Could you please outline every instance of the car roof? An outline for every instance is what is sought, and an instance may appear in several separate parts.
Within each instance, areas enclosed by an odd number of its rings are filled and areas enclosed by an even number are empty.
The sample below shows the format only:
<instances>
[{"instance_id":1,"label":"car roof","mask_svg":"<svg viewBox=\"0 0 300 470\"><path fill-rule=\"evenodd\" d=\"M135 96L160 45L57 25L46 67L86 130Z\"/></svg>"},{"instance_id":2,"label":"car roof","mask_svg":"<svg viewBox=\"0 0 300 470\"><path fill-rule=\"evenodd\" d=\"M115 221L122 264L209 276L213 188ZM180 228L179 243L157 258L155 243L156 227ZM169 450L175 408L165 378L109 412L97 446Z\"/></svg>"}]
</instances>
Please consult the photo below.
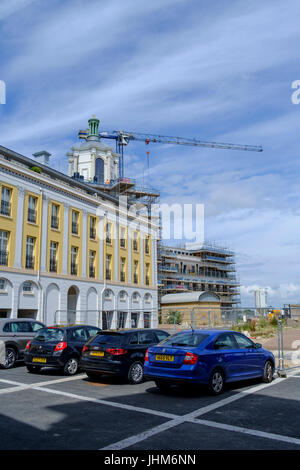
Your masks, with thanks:
<instances>
[{"instance_id":1,"label":"car roof","mask_svg":"<svg viewBox=\"0 0 300 470\"><path fill-rule=\"evenodd\" d=\"M146 328L138 328L140 329L134 328L131 328L127 329L115 329L105 330L101 330L101 333L111 333L124 334L138 332L148 332L163 331L167 333L168 333L167 331L159 329L159 328L154 329Z\"/></svg>"},{"instance_id":2,"label":"car roof","mask_svg":"<svg viewBox=\"0 0 300 470\"><path fill-rule=\"evenodd\" d=\"M69 326L57 325L53 325L45 326L45 328L57 329L66 330L71 330L73 329L86 327L99 329L100 331L102 330L98 327L94 325L81 324L77 324L75 325Z\"/></svg>"},{"instance_id":3,"label":"car roof","mask_svg":"<svg viewBox=\"0 0 300 470\"><path fill-rule=\"evenodd\" d=\"M34 321L43 324L41 321L34 319L36 318L31 318L25 317L27 318L1 318L0 320L0 324L10 322L17 322L30 321Z\"/></svg>"},{"instance_id":4,"label":"car roof","mask_svg":"<svg viewBox=\"0 0 300 470\"><path fill-rule=\"evenodd\" d=\"M204 329L199 329L191 330L193 329L179 331L178 334L183 333L203 333L209 335L213 335L225 333L230 333L234 332L233 330L229 329L208 329L202 328Z\"/></svg>"}]
</instances>

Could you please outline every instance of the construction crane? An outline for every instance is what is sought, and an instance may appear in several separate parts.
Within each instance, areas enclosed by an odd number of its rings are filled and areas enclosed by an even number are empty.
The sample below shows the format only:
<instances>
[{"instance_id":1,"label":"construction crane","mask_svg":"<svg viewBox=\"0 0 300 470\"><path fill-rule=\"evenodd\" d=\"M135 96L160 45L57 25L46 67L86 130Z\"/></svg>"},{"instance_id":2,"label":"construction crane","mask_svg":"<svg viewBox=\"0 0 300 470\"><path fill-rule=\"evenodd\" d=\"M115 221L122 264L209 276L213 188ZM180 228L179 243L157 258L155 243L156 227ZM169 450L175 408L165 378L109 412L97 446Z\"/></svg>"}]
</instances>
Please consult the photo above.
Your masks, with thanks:
<instances>
[{"instance_id":1,"label":"construction crane","mask_svg":"<svg viewBox=\"0 0 300 470\"><path fill-rule=\"evenodd\" d=\"M116 140L116 152L120 154L120 178L124 178L124 147L128 145L132 141L143 141L147 146L151 143L173 144L177 145L203 147L208 148L227 149L259 152L263 151L262 146L247 145L239 144L225 143L204 141L195 139L178 137L160 135L145 133L131 132L122 130L120 131L103 131L99 132L99 138ZM87 131L79 131L79 138L87 139Z\"/></svg>"}]
</instances>

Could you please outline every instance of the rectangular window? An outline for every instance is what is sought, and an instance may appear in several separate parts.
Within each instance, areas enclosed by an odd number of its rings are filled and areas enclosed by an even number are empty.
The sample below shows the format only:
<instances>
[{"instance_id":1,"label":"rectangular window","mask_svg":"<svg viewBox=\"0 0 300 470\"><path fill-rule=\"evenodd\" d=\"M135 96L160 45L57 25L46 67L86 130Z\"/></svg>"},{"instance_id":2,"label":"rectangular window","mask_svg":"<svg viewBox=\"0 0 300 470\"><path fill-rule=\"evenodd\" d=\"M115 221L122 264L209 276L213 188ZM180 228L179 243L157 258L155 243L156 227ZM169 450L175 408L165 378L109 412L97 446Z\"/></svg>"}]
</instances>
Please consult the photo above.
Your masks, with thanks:
<instances>
[{"instance_id":1,"label":"rectangular window","mask_svg":"<svg viewBox=\"0 0 300 470\"><path fill-rule=\"evenodd\" d=\"M111 223L107 223L106 226L106 243L111 244Z\"/></svg>"},{"instance_id":2,"label":"rectangular window","mask_svg":"<svg viewBox=\"0 0 300 470\"><path fill-rule=\"evenodd\" d=\"M95 264L96 252L94 251L89 251L89 277L94 278L95 278Z\"/></svg>"},{"instance_id":3,"label":"rectangular window","mask_svg":"<svg viewBox=\"0 0 300 470\"><path fill-rule=\"evenodd\" d=\"M1 196L1 207L0 209L1 215L10 216L11 210L11 198L12 190L3 186L2 185Z\"/></svg>"},{"instance_id":4,"label":"rectangular window","mask_svg":"<svg viewBox=\"0 0 300 470\"><path fill-rule=\"evenodd\" d=\"M145 241L145 253L148 254L149 254L150 250L150 237L148 236L146 236Z\"/></svg>"},{"instance_id":5,"label":"rectangular window","mask_svg":"<svg viewBox=\"0 0 300 470\"><path fill-rule=\"evenodd\" d=\"M37 198L32 196L29 196L28 201L28 219L27 217L28 222L35 223L36 223L36 218Z\"/></svg>"},{"instance_id":6,"label":"rectangular window","mask_svg":"<svg viewBox=\"0 0 300 470\"><path fill-rule=\"evenodd\" d=\"M72 211L72 234L78 235L78 229L79 213L76 211Z\"/></svg>"},{"instance_id":7,"label":"rectangular window","mask_svg":"<svg viewBox=\"0 0 300 470\"><path fill-rule=\"evenodd\" d=\"M126 236L126 232L125 228L121 227L120 232L120 246L121 248L125 248L126 246L126 242L125 238Z\"/></svg>"},{"instance_id":8,"label":"rectangular window","mask_svg":"<svg viewBox=\"0 0 300 470\"><path fill-rule=\"evenodd\" d=\"M59 206L56 204L52 204L51 213L51 228L56 229L60 228L59 227Z\"/></svg>"},{"instance_id":9,"label":"rectangular window","mask_svg":"<svg viewBox=\"0 0 300 470\"><path fill-rule=\"evenodd\" d=\"M120 280L121 282L125 282L126 277L125 273L126 267L126 258L124 258L122 257L120 261Z\"/></svg>"},{"instance_id":10,"label":"rectangular window","mask_svg":"<svg viewBox=\"0 0 300 470\"><path fill-rule=\"evenodd\" d=\"M71 274L73 275L77 275L77 270L78 272L77 265L78 247L71 246Z\"/></svg>"},{"instance_id":11,"label":"rectangular window","mask_svg":"<svg viewBox=\"0 0 300 470\"><path fill-rule=\"evenodd\" d=\"M35 242L35 238L28 236L27 235L26 248L26 254L25 267L28 269L34 269L34 258Z\"/></svg>"},{"instance_id":12,"label":"rectangular window","mask_svg":"<svg viewBox=\"0 0 300 470\"><path fill-rule=\"evenodd\" d=\"M112 259L111 255L106 255L106 278L107 280L111 280L111 257Z\"/></svg>"},{"instance_id":13,"label":"rectangular window","mask_svg":"<svg viewBox=\"0 0 300 470\"><path fill-rule=\"evenodd\" d=\"M134 262L134 276L133 274L134 279L134 283L137 284L138 284L139 278L138 274L139 268L139 263L136 259Z\"/></svg>"},{"instance_id":14,"label":"rectangular window","mask_svg":"<svg viewBox=\"0 0 300 470\"><path fill-rule=\"evenodd\" d=\"M150 275L149 277L150 269L150 264L148 263L146 263L145 268L145 283L146 285L150 285Z\"/></svg>"},{"instance_id":15,"label":"rectangular window","mask_svg":"<svg viewBox=\"0 0 300 470\"><path fill-rule=\"evenodd\" d=\"M137 232L133 232L133 249L134 251L138 251L138 239Z\"/></svg>"},{"instance_id":16,"label":"rectangular window","mask_svg":"<svg viewBox=\"0 0 300 470\"><path fill-rule=\"evenodd\" d=\"M50 245L50 264L49 268L50 272L57 272L57 259L58 247L58 243L56 242L52 242L51 240Z\"/></svg>"},{"instance_id":17,"label":"rectangular window","mask_svg":"<svg viewBox=\"0 0 300 470\"><path fill-rule=\"evenodd\" d=\"M0 231L0 265L8 266L8 248L9 232L1 230Z\"/></svg>"},{"instance_id":18,"label":"rectangular window","mask_svg":"<svg viewBox=\"0 0 300 470\"><path fill-rule=\"evenodd\" d=\"M91 216L90 219L90 239L95 240L96 238L96 218Z\"/></svg>"}]
</instances>

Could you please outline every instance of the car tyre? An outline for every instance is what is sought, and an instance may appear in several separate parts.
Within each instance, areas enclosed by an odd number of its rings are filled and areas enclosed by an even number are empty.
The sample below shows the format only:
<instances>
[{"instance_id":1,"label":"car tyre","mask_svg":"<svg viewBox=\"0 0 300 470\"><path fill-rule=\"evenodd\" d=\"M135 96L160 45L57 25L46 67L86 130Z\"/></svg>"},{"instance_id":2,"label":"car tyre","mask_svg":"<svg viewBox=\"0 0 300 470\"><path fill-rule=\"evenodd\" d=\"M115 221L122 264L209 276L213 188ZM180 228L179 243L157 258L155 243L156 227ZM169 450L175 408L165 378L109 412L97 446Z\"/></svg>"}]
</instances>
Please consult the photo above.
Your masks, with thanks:
<instances>
[{"instance_id":1,"label":"car tyre","mask_svg":"<svg viewBox=\"0 0 300 470\"><path fill-rule=\"evenodd\" d=\"M33 373L37 373L41 370L41 366L26 365L26 367L28 371L28 372Z\"/></svg>"},{"instance_id":2,"label":"car tyre","mask_svg":"<svg viewBox=\"0 0 300 470\"><path fill-rule=\"evenodd\" d=\"M17 354L16 350L12 347L6 347L6 353L5 362L1 367L4 369L10 369L14 367L16 363L17 358Z\"/></svg>"},{"instance_id":3,"label":"car tyre","mask_svg":"<svg viewBox=\"0 0 300 470\"><path fill-rule=\"evenodd\" d=\"M224 391L225 383L225 379L223 371L220 369L215 369L212 373L209 380L208 386L209 392L213 395L219 395Z\"/></svg>"},{"instance_id":4,"label":"car tyre","mask_svg":"<svg viewBox=\"0 0 300 470\"><path fill-rule=\"evenodd\" d=\"M65 375L70 376L75 375L78 371L78 365L79 363L77 358L76 357L73 357L69 358L65 365L63 369Z\"/></svg>"},{"instance_id":5,"label":"car tyre","mask_svg":"<svg viewBox=\"0 0 300 470\"><path fill-rule=\"evenodd\" d=\"M155 383L158 389L162 392L169 392L171 388L171 384L170 384L167 382L159 380L155 380Z\"/></svg>"},{"instance_id":6,"label":"car tyre","mask_svg":"<svg viewBox=\"0 0 300 470\"><path fill-rule=\"evenodd\" d=\"M267 360L264 367L263 375L262 380L264 383L268 383L272 382L273 379L274 369L273 363L269 360Z\"/></svg>"},{"instance_id":7,"label":"car tyre","mask_svg":"<svg viewBox=\"0 0 300 470\"><path fill-rule=\"evenodd\" d=\"M142 382L143 380L144 373L144 369L143 364L139 361L134 361L129 368L127 378L128 378L128 382L132 384L138 384Z\"/></svg>"}]
</instances>

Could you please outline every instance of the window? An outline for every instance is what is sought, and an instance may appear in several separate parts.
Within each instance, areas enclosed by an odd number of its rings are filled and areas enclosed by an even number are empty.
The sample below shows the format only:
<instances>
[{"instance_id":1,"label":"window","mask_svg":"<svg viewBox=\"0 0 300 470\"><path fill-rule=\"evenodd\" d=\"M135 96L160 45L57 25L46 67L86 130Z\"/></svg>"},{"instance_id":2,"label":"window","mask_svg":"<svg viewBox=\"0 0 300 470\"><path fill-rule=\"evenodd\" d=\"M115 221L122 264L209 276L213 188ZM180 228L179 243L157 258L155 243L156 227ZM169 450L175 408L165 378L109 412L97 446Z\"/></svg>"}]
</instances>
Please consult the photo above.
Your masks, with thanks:
<instances>
[{"instance_id":1,"label":"window","mask_svg":"<svg viewBox=\"0 0 300 470\"><path fill-rule=\"evenodd\" d=\"M146 312L144 314L144 328L150 328L151 320L150 322L151 318L151 314Z\"/></svg>"},{"instance_id":2,"label":"window","mask_svg":"<svg viewBox=\"0 0 300 470\"><path fill-rule=\"evenodd\" d=\"M11 208L11 198L12 190L3 186L2 185L1 196L1 210L0 208L1 215L10 216Z\"/></svg>"},{"instance_id":3,"label":"window","mask_svg":"<svg viewBox=\"0 0 300 470\"><path fill-rule=\"evenodd\" d=\"M57 259L58 247L58 243L56 242L52 242L51 240L50 245L50 264L49 268L50 272L57 272Z\"/></svg>"},{"instance_id":4,"label":"window","mask_svg":"<svg viewBox=\"0 0 300 470\"><path fill-rule=\"evenodd\" d=\"M151 295L150 294L146 294L145 297L145 303L150 303L151 301Z\"/></svg>"},{"instance_id":5,"label":"window","mask_svg":"<svg viewBox=\"0 0 300 470\"><path fill-rule=\"evenodd\" d=\"M106 278L107 280L111 280L111 255L107 254L106 257Z\"/></svg>"},{"instance_id":6,"label":"window","mask_svg":"<svg viewBox=\"0 0 300 470\"><path fill-rule=\"evenodd\" d=\"M156 343L156 339L153 333L147 332L140 332L139 335L139 344L143 345L147 345L154 344Z\"/></svg>"},{"instance_id":7,"label":"window","mask_svg":"<svg viewBox=\"0 0 300 470\"><path fill-rule=\"evenodd\" d=\"M138 302L139 300L139 294L136 292L134 292L132 296L133 301Z\"/></svg>"},{"instance_id":8,"label":"window","mask_svg":"<svg viewBox=\"0 0 300 470\"><path fill-rule=\"evenodd\" d=\"M106 289L104 293L104 298L107 300L111 300L112 296L111 294L111 290L110 289Z\"/></svg>"},{"instance_id":9,"label":"window","mask_svg":"<svg viewBox=\"0 0 300 470\"><path fill-rule=\"evenodd\" d=\"M91 337L92 337L96 335L98 331L101 331L97 328L87 327L86 330L90 338Z\"/></svg>"},{"instance_id":10,"label":"window","mask_svg":"<svg viewBox=\"0 0 300 470\"><path fill-rule=\"evenodd\" d=\"M40 324L42 323L35 322L31 322L31 327L33 332L36 332L45 327L43 326L45 325Z\"/></svg>"},{"instance_id":11,"label":"window","mask_svg":"<svg viewBox=\"0 0 300 470\"><path fill-rule=\"evenodd\" d=\"M138 343L138 335L137 333L133 333L135 334L131 334L133 335L131 336L129 344L133 345L137 345Z\"/></svg>"},{"instance_id":12,"label":"window","mask_svg":"<svg viewBox=\"0 0 300 470\"><path fill-rule=\"evenodd\" d=\"M138 251L138 236L137 232L133 232L133 249L134 251Z\"/></svg>"},{"instance_id":13,"label":"window","mask_svg":"<svg viewBox=\"0 0 300 470\"><path fill-rule=\"evenodd\" d=\"M34 269L34 258L35 242L35 238L28 236L27 235L26 248L26 254L25 267L28 269Z\"/></svg>"},{"instance_id":14,"label":"window","mask_svg":"<svg viewBox=\"0 0 300 470\"><path fill-rule=\"evenodd\" d=\"M145 284L148 285L150 284L150 278L149 274L150 270L150 264L148 263L146 263L145 268Z\"/></svg>"},{"instance_id":15,"label":"window","mask_svg":"<svg viewBox=\"0 0 300 470\"><path fill-rule=\"evenodd\" d=\"M125 328L126 318L126 312L118 312L117 328L119 329L124 328Z\"/></svg>"},{"instance_id":16,"label":"window","mask_svg":"<svg viewBox=\"0 0 300 470\"><path fill-rule=\"evenodd\" d=\"M5 291L6 289L6 280L4 279L0 279L0 291Z\"/></svg>"},{"instance_id":17,"label":"window","mask_svg":"<svg viewBox=\"0 0 300 470\"><path fill-rule=\"evenodd\" d=\"M86 328L77 328L73 330L71 330L69 331L70 339L75 341L79 341L82 342L82 341L86 342L89 338L86 330L84 329Z\"/></svg>"},{"instance_id":18,"label":"window","mask_svg":"<svg viewBox=\"0 0 300 470\"><path fill-rule=\"evenodd\" d=\"M121 257L123 258L121 258L120 267L120 280L121 282L125 282L125 278L126 278L125 274L126 264L126 258Z\"/></svg>"},{"instance_id":19,"label":"window","mask_svg":"<svg viewBox=\"0 0 300 470\"><path fill-rule=\"evenodd\" d=\"M139 263L137 260L134 260L134 273L133 275L134 279L133 279L135 284L138 284L139 279L138 279Z\"/></svg>"},{"instance_id":20,"label":"window","mask_svg":"<svg viewBox=\"0 0 300 470\"><path fill-rule=\"evenodd\" d=\"M91 216L90 219L90 239L95 240L96 238L96 218Z\"/></svg>"},{"instance_id":21,"label":"window","mask_svg":"<svg viewBox=\"0 0 300 470\"><path fill-rule=\"evenodd\" d=\"M32 292L33 290L33 285L31 281L25 281L23 284L23 292Z\"/></svg>"},{"instance_id":22,"label":"window","mask_svg":"<svg viewBox=\"0 0 300 470\"><path fill-rule=\"evenodd\" d=\"M73 275L77 275L77 262L78 248L73 246L71 248L71 274Z\"/></svg>"},{"instance_id":23,"label":"window","mask_svg":"<svg viewBox=\"0 0 300 470\"><path fill-rule=\"evenodd\" d=\"M32 196L29 196L28 201L28 219L27 217L28 222L35 223L36 223L36 214L37 202L37 198Z\"/></svg>"},{"instance_id":24,"label":"window","mask_svg":"<svg viewBox=\"0 0 300 470\"><path fill-rule=\"evenodd\" d=\"M18 322L14 322L6 323L3 329L3 331L7 332L18 333L26 333L31 332L30 322L22 321Z\"/></svg>"},{"instance_id":25,"label":"window","mask_svg":"<svg viewBox=\"0 0 300 470\"><path fill-rule=\"evenodd\" d=\"M125 239L126 235L126 231L124 227L121 227L120 232L120 246L121 248L125 248L126 246L126 241Z\"/></svg>"},{"instance_id":26,"label":"window","mask_svg":"<svg viewBox=\"0 0 300 470\"><path fill-rule=\"evenodd\" d=\"M95 264L96 252L94 251L89 251L89 277L94 278L95 278Z\"/></svg>"},{"instance_id":27,"label":"window","mask_svg":"<svg viewBox=\"0 0 300 470\"><path fill-rule=\"evenodd\" d=\"M169 336L166 332L162 331L157 331L155 332L157 337L158 337L159 342L164 340L165 339Z\"/></svg>"},{"instance_id":28,"label":"window","mask_svg":"<svg viewBox=\"0 0 300 470\"><path fill-rule=\"evenodd\" d=\"M146 236L145 241L145 253L148 254L149 254L150 250L150 237L148 236Z\"/></svg>"},{"instance_id":29,"label":"window","mask_svg":"<svg viewBox=\"0 0 300 470\"><path fill-rule=\"evenodd\" d=\"M56 229L60 228L59 227L59 206L56 204L52 204L51 213L51 228Z\"/></svg>"},{"instance_id":30,"label":"window","mask_svg":"<svg viewBox=\"0 0 300 470\"><path fill-rule=\"evenodd\" d=\"M237 345L233 338L232 334L228 333L223 333L225 334L221 334L217 339L214 346L216 350L217 349L237 349Z\"/></svg>"},{"instance_id":31,"label":"window","mask_svg":"<svg viewBox=\"0 0 300 470\"><path fill-rule=\"evenodd\" d=\"M167 338L161 343L165 346L169 345L172 346L199 346L208 336L208 335L201 333L196 333L190 332L192 333L179 333L171 336Z\"/></svg>"},{"instance_id":32,"label":"window","mask_svg":"<svg viewBox=\"0 0 300 470\"><path fill-rule=\"evenodd\" d=\"M78 235L78 228L79 214L78 212L73 210L72 213L72 234Z\"/></svg>"},{"instance_id":33,"label":"window","mask_svg":"<svg viewBox=\"0 0 300 470\"><path fill-rule=\"evenodd\" d=\"M7 266L8 262L8 248L9 232L1 230L0 231L0 265L2 265Z\"/></svg>"},{"instance_id":34,"label":"window","mask_svg":"<svg viewBox=\"0 0 300 470\"><path fill-rule=\"evenodd\" d=\"M111 244L111 223L107 223L106 226L106 243Z\"/></svg>"},{"instance_id":35,"label":"window","mask_svg":"<svg viewBox=\"0 0 300 470\"><path fill-rule=\"evenodd\" d=\"M254 344L250 339L245 336L239 334L233 333L234 337L236 340L240 349L252 349L254 348Z\"/></svg>"},{"instance_id":36,"label":"window","mask_svg":"<svg viewBox=\"0 0 300 470\"><path fill-rule=\"evenodd\" d=\"M136 328L138 327L139 313L135 312L132 312L131 315L131 326L132 328Z\"/></svg>"},{"instance_id":37,"label":"window","mask_svg":"<svg viewBox=\"0 0 300 470\"><path fill-rule=\"evenodd\" d=\"M127 293L125 291L121 291L119 295L120 302L121 301L126 301L127 297Z\"/></svg>"}]
</instances>

